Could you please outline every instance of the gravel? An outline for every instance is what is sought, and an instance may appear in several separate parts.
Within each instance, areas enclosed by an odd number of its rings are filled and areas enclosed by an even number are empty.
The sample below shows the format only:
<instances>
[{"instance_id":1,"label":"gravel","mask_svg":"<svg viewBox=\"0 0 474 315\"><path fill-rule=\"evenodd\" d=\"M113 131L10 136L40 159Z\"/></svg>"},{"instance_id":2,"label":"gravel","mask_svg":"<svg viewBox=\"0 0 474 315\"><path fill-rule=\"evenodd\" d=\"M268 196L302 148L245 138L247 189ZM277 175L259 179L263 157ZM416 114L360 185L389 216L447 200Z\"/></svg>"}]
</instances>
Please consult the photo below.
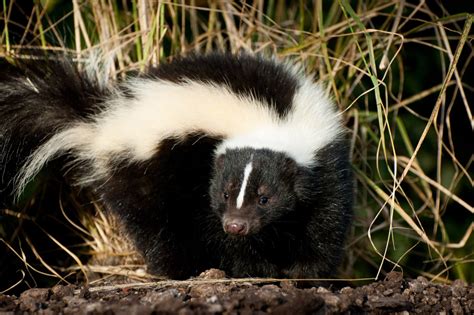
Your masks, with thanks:
<instances>
[{"instance_id":1,"label":"gravel","mask_svg":"<svg viewBox=\"0 0 474 315\"><path fill-rule=\"evenodd\" d=\"M346 312L355 313L429 313L452 314L474 314L474 286L459 280L454 281L451 285L433 283L422 277L411 280L404 279L401 273L390 272L384 280L358 287L346 287L340 288L315 286L308 288L299 287L296 283L287 281L267 284L236 281L214 281L225 279L225 274L220 270L212 269L205 272L193 281L177 282L169 282L133 286L85 287L70 285L58 285L52 288L35 288L24 291L19 297L0 294L0 314L20 314L24 313L41 314L150 314L154 313L177 314L305 314L312 313L321 314Z\"/></svg>"}]
</instances>

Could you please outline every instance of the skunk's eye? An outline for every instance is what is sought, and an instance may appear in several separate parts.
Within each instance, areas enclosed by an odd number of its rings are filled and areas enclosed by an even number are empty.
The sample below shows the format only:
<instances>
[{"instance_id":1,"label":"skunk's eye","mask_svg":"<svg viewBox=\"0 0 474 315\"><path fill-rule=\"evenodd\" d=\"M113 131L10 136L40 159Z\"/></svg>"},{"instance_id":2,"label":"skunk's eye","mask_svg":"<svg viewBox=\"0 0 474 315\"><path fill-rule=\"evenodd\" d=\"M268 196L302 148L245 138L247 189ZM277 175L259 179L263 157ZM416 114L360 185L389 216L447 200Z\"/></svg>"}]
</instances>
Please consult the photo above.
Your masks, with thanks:
<instances>
[{"instance_id":1,"label":"skunk's eye","mask_svg":"<svg viewBox=\"0 0 474 315\"><path fill-rule=\"evenodd\" d=\"M264 205L268 203L268 197L263 196L259 198L259 203L260 205Z\"/></svg>"},{"instance_id":2,"label":"skunk's eye","mask_svg":"<svg viewBox=\"0 0 474 315\"><path fill-rule=\"evenodd\" d=\"M229 198L229 194L226 192L224 192L223 195L224 199L228 199Z\"/></svg>"}]
</instances>

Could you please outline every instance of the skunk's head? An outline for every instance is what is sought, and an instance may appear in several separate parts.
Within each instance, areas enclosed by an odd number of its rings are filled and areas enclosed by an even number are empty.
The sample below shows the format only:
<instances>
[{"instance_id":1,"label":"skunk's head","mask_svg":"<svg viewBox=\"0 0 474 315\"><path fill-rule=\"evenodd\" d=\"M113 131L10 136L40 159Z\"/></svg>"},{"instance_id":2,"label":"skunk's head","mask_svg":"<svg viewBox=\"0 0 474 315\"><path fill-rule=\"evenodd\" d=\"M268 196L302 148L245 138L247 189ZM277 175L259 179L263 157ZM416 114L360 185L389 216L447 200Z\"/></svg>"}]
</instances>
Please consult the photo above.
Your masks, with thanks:
<instances>
[{"instance_id":1,"label":"skunk's head","mask_svg":"<svg viewBox=\"0 0 474 315\"><path fill-rule=\"evenodd\" d=\"M280 220L295 209L296 202L295 185L295 180L298 170L296 162L283 153L265 149L256 149L245 148L241 149L229 149L223 154L216 157L210 191L212 208L220 217L224 231L229 234L243 236L257 234L263 227Z\"/></svg>"}]
</instances>

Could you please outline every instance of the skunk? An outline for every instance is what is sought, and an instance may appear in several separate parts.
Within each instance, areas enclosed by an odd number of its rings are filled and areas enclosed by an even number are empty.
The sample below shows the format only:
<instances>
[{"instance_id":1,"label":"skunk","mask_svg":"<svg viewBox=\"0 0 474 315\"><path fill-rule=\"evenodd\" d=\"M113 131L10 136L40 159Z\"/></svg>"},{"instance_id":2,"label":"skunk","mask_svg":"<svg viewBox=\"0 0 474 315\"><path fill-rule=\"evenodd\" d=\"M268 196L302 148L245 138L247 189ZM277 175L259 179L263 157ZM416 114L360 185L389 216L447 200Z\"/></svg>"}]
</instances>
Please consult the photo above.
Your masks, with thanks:
<instances>
[{"instance_id":1,"label":"skunk","mask_svg":"<svg viewBox=\"0 0 474 315\"><path fill-rule=\"evenodd\" d=\"M87 71L82 71L66 60L37 61L11 66L4 65L0 75L0 189L18 196L29 182L49 163L60 160L65 178L71 183L90 189L105 207L120 218L136 247L143 256L151 273L177 279L187 278L212 267L220 268L233 277L259 276L266 277L313 278L334 276L342 257L345 238L352 219L352 180L348 142L340 114L323 88L297 66L256 55L212 54L180 57L138 76L113 84L102 83Z\"/></svg>"}]
</instances>

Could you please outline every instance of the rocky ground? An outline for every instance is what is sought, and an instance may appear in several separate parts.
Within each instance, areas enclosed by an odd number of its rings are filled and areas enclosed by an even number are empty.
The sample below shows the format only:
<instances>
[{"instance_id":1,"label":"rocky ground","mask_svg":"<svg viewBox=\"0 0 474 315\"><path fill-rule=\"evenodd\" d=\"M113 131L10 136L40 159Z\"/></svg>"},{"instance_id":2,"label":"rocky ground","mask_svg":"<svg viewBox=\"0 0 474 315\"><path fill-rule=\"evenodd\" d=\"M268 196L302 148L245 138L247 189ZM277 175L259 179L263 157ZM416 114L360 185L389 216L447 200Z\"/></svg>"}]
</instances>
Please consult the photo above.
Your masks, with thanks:
<instances>
[{"instance_id":1,"label":"rocky ground","mask_svg":"<svg viewBox=\"0 0 474 315\"><path fill-rule=\"evenodd\" d=\"M359 287L327 288L322 287L300 288L291 282L257 283L246 281L230 281L223 279L224 273L218 270L209 270L193 281L176 282L170 281L142 284L120 284L98 287L64 286L58 285L50 289L35 288L23 292L19 297L0 294L0 314L17 314L28 313L51 314L149 314L153 313L164 314L303 314L352 313L406 313L474 314L474 285L470 285L458 280L450 285L432 283L422 277L412 280L403 279L400 273L392 272L383 280Z\"/></svg>"}]
</instances>

